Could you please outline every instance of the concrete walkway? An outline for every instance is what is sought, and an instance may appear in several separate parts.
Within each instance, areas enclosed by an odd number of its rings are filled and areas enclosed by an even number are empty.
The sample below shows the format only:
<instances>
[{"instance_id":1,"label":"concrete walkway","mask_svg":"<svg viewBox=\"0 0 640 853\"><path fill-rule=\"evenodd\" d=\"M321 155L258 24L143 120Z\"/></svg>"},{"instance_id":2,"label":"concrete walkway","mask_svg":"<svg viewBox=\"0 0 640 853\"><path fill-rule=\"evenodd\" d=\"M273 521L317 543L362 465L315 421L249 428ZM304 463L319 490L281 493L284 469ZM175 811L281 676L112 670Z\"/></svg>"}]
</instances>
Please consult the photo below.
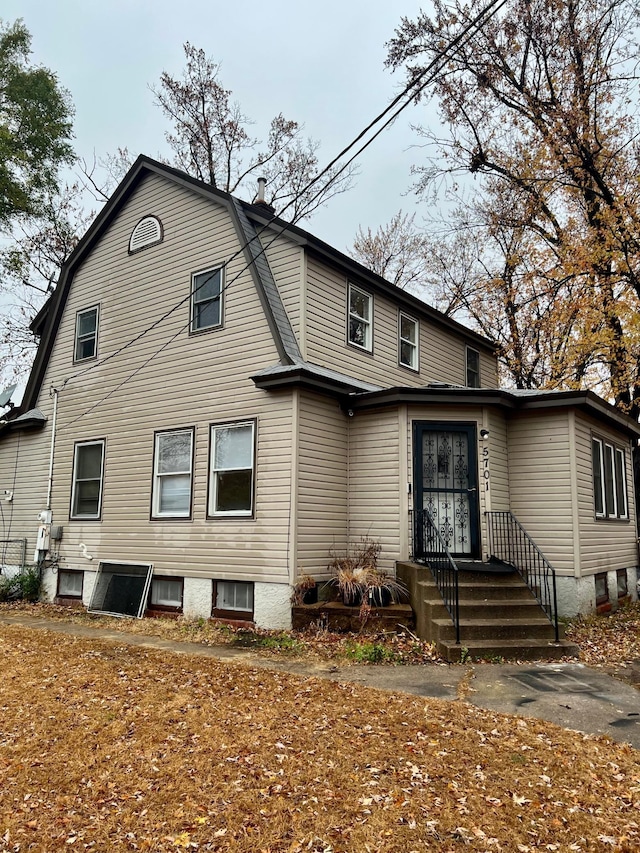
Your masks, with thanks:
<instances>
[{"instance_id":1,"label":"concrete walkway","mask_svg":"<svg viewBox=\"0 0 640 853\"><path fill-rule=\"evenodd\" d=\"M640 748L640 691L608 675L579 663L475 664L454 665L442 664L407 666L338 666L328 662L287 662L257 656L253 651L226 646L211 647L85 625L69 623L21 614L1 614L0 625L16 625L33 629L176 653L208 657L253 667L289 672L294 675L357 683L370 687L453 701L462 699L484 709L547 720L567 728L594 734L606 734L614 740Z\"/></svg>"}]
</instances>

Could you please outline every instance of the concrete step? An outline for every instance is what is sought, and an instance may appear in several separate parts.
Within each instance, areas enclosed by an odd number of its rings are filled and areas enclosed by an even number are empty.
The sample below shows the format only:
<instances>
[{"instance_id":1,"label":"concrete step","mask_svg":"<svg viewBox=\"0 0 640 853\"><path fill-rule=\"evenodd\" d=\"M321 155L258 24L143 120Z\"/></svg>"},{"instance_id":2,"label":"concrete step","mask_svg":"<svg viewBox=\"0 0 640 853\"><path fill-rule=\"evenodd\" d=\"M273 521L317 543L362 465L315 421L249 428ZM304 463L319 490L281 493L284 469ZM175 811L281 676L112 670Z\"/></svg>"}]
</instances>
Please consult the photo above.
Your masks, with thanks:
<instances>
[{"instance_id":1,"label":"concrete step","mask_svg":"<svg viewBox=\"0 0 640 853\"><path fill-rule=\"evenodd\" d=\"M501 619L500 621L488 619L460 619L460 632L461 642L476 640L484 640L488 642L510 639L527 642L531 639L554 639L555 635L553 626L545 616L539 618L519 619ZM452 620L448 619L433 619L437 641L455 640L455 629Z\"/></svg>"},{"instance_id":2,"label":"concrete step","mask_svg":"<svg viewBox=\"0 0 640 853\"><path fill-rule=\"evenodd\" d=\"M518 573L501 574L459 571L458 576L459 584L465 584L475 586L496 586L517 587L526 586L525 582Z\"/></svg>"},{"instance_id":3,"label":"concrete step","mask_svg":"<svg viewBox=\"0 0 640 853\"><path fill-rule=\"evenodd\" d=\"M461 619L490 619L492 620L537 618L540 614L540 607L534 597L519 599L459 599L459 606Z\"/></svg>"},{"instance_id":4,"label":"concrete step","mask_svg":"<svg viewBox=\"0 0 640 853\"><path fill-rule=\"evenodd\" d=\"M445 659L451 662L463 662L467 660L487 660L491 661L506 660L557 660L563 657L579 657L579 647L565 640L556 643L548 640L512 640L491 641L473 640L462 642L458 645L451 641L444 641L436 644L439 652Z\"/></svg>"},{"instance_id":5,"label":"concrete step","mask_svg":"<svg viewBox=\"0 0 640 853\"><path fill-rule=\"evenodd\" d=\"M513 586L491 585L476 586L465 584L459 584L459 600L474 601L494 600L517 601L536 600L530 590L525 586Z\"/></svg>"},{"instance_id":6,"label":"concrete step","mask_svg":"<svg viewBox=\"0 0 640 853\"><path fill-rule=\"evenodd\" d=\"M494 558L489 561L456 559L455 562L459 571L462 571L485 574L489 573L502 576L517 573L516 567L503 561Z\"/></svg>"},{"instance_id":7,"label":"concrete step","mask_svg":"<svg viewBox=\"0 0 640 853\"><path fill-rule=\"evenodd\" d=\"M430 570L414 564L402 564L401 574L406 579L412 595L412 602L416 616L416 630L419 636L436 644L440 652L449 660L459 660L461 647L468 649L467 653L480 658L553 659L564 656L577 656L577 646L565 642L555 643L555 631L536 599L517 572L499 574L479 571L481 564L475 564L472 570L458 572L458 591L461 643L455 646L455 629ZM565 635L560 625L560 637Z\"/></svg>"}]
</instances>

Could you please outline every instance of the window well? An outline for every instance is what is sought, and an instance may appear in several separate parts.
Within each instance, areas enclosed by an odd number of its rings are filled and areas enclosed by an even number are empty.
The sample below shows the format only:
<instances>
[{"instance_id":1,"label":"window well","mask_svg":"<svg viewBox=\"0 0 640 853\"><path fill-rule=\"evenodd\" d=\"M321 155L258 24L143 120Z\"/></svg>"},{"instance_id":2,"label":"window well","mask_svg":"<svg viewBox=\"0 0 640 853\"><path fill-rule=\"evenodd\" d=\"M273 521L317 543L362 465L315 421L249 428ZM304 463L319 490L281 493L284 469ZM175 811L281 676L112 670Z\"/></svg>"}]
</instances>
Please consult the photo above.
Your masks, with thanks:
<instances>
[{"instance_id":1,"label":"window well","mask_svg":"<svg viewBox=\"0 0 640 853\"><path fill-rule=\"evenodd\" d=\"M117 616L125 616L141 618L144 612L151 580L152 566L148 564L100 563L90 604L89 611Z\"/></svg>"}]
</instances>

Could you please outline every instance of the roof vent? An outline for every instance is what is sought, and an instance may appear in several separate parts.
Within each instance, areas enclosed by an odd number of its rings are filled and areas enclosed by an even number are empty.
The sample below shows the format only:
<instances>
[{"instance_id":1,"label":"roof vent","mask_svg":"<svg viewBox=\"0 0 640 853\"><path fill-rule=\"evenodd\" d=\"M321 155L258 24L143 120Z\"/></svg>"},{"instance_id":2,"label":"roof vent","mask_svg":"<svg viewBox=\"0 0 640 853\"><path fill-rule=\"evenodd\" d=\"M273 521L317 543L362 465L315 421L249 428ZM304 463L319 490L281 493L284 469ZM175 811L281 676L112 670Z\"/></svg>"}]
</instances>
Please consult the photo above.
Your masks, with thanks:
<instances>
[{"instance_id":1,"label":"roof vent","mask_svg":"<svg viewBox=\"0 0 640 853\"><path fill-rule=\"evenodd\" d=\"M129 244L129 253L131 254L163 241L163 228L159 219L154 216L146 216L138 222L131 234Z\"/></svg>"}]
</instances>

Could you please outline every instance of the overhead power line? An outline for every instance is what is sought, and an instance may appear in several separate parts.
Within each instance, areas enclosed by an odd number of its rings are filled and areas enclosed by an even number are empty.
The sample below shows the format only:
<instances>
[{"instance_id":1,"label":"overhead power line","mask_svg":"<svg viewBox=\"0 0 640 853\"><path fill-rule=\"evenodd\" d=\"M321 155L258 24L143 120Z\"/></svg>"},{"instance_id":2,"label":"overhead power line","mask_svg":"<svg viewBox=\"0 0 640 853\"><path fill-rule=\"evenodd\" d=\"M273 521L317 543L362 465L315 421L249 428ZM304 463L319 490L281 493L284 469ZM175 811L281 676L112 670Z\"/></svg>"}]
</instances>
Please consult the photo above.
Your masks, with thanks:
<instances>
[{"instance_id":1,"label":"overhead power line","mask_svg":"<svg viewBox=\"0 0 640 853\"><path fill-rule=\"evenodd\" d=\"M510 0L492 0L451 40L415 78L410 81L394 99L346 146L278 212L274 212L252 238L244 242L220 267L226 267L242 253L277 221L279 226L277 234L265 245L259 242L259 252L222 287L216 298L220 299L229 289L272 244L304 215L304 210L291 222L281 221L282 215L299 200L329 172L378 124L385 119L382 125L343 163L333 177L337 177L368 148L427 87L435 78L454 50L464 44L470 36L507 4ZM206 285L206 280L195 289L191 290L159 318L112 353L66 379L59 390L63 389L71 381L84 375L116 357L128 349L161 324L193 297L198 290ZM64 427L66 429L99 406L121 388L191 325L191 319L127 377L88 409ZM308 200L307 205L311 205L323 191L324 187Z\"/></svg>"}]
</instances>

